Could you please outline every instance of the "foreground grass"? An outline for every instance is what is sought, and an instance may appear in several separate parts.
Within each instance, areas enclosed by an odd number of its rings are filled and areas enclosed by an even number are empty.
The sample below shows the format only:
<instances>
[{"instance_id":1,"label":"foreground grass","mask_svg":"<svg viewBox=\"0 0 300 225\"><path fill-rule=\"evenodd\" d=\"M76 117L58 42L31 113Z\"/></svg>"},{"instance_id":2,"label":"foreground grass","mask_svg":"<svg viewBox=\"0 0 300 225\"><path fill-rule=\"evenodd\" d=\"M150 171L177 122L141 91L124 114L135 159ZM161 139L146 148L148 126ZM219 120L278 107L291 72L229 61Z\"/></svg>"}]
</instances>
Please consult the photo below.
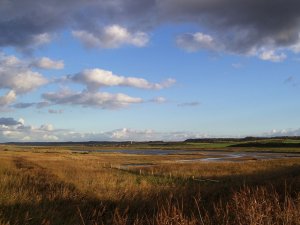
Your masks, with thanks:
<instances>
[{"instance_id":1,"label":"foreground grass","mask_svg":"<svg viewBox=\"0 0 300 225\"><path fill-rule=\"evenodd\" d=\"M138 167L127 169L119 169L118 165L126 163L151 162L161 160L155 156L131 156L107 154L87 154L87 155L64 153L44 153L0 151L0 224L71 224L116 224L147 224L151 225L174 224L207 224L211 225L220 224L300 224L300 159L257 161L253 161L238 163L206 163L184 164L164 163L164 158L159 165L152 167Z\"/></svg>"}]
</instances>

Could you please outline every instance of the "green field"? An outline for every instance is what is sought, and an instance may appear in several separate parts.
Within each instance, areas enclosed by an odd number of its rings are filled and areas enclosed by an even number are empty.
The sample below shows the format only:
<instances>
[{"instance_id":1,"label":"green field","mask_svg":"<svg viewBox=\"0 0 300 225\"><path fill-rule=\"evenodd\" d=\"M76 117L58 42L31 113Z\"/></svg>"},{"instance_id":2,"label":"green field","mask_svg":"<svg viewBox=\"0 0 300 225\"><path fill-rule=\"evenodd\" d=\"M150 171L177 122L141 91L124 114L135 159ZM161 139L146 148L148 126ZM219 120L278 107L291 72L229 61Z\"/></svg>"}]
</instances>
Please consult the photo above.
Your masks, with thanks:
<instances>
[{"instance_id":1,"label":"green field","mask_svg":"<svg viewBox=\"0 0 300 225\"><path fill-rule=\"evenodd\" d=\"M63 146L44 146L0 145L0 225L17 224L22 224L34 225L38 224L73 225L80 224L84 225L109 224L121 225L130 224L140 225L144 224L157 225L206 224L210 225L227 224L251 225L262 224L300 224L300 158L277 159L271 160L244 160L240 162L179 163L175 160L188 159L194 155L134 155L110 153L98 153L92 151L98 149L139 148L182 149L213 149L239 151L266 151L271 149L251 148L239 148L229 147L234 143L180 143L158 144L137 143L127 146L122 145L104 146L71 145ZM276 148L271 150L285 152L299 152L298 148ZM88 154L75 151L83 149L91 150Z\"/></svg>"}]
</instances>

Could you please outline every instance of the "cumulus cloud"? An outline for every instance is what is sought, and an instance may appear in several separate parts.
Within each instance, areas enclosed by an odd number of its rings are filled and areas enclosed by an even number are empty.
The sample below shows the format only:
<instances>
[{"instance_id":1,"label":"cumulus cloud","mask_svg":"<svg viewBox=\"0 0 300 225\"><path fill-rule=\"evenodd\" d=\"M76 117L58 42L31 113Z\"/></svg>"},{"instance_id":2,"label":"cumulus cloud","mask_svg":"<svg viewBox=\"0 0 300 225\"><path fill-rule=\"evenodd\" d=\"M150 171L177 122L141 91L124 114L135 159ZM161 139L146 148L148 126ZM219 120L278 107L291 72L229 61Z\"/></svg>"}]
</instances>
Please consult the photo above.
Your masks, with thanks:
<instances>
[{"instance_id":1,"label":"cumulus cloud","mask_svg":"<svg viewBox=\"0 0 300 225\"><path fill-rule=\"evenodd\" d=\"M35 60L32 64L32 66L43 69L52 69L59 70L64 68L64 62L61 60L57 61L50 59L46 57L42 57L42 58Z\"/></svg>"},{"instance_id":2,"label":"cumulus cloud","mask_svg":"<svg viewBox=\"0 0 300 225\"><path fill-rule=\"evenodd\" d=\"M57 92L49 92L42 95L43 99L50 104L65 105L63 104L76 105L87 107L96 107L104 109L117 109L126 107L133 104L148 102L139 97L134 97L121 93L117 93L99 92L99 89L103 87L114 87L112 86L138 88L143 89L158 90L169 87L175 83L176 81L170 78L160 83L153 83L143 78L135 77L128 77L117 75L110 71L97 68L95 69L88 69L76 74L66 76L59 80L62 82L76 82L84 85L85 89L76 92L68 89L64 89ZM149 101L158 103L162 103L166 101L162 96ZM48 113L54 113L52 111Z\"/></svg>"},{"instance_id":3,"label":"cumulus cloud","mask_svg":"<svg viewBox=\"0 0 300 225\"><path fill-rule=\"evenodd\" d=\"M43 94L43 98L53 104L60 104L65 105L63 104L77 105L85 107L98 107L104 109L116 109L125 107L131 105L129 104L141 103L144 101L140 98L132 97L121 93L113 94L105 92L91 92L85 91L79 92L75 92L68 90L63 90L59 92L52 92Z\"/></svg>"},{"instance_id":4,"label":"cumulus cloud","mask_svg":"<svg viewBox=\"0 0 300 225\"><path fill-rule=\"evenodd\" d=\"M134 97L121 93L115 93L99 92L98 89L102 87L111 86L121 86L144 89L158 90L169 87L175 83L176 81L170 78L159 83L153 83L145 79L137 77L127 77L114 74L110 71L99 69L88 69L73 75L69 75L55 81L56 83L63 82L76 82L84 85L86 87L83 90L75 92L68 89L68 88L55 92L50 92L42 94L43 101L37 102L21 102L11 105L15 108L20 109L32 107L41 108L56 104L64 104L77 105L85 107L98 107L104 109L116 109L126 107L132 104L145 102L141 97ZM37 76L29 76L32 80L27 81L28 77L21 75L20 77L24 80L18 80L10 86L3 86L10 81L8 78L12 79L15 76L8 77L8 73L3 76L6 80L0 86L13 89L12 91L7 93L6 95L0 98L0 106L6 104L11 104L15 99L15 93L19 93L22 94L30 91L37 87L47 83L47 80L41 75L36 72L32 72ZM14 69L18 65L18 71L24 69L29 71L29 67L38 66L31 63L21 63L17 58L13 57L8 59L6 64L12 65ZM56 66L51 63L57 64L48 58L44 67L48 66L52 68ZM155 99L155 102L161 103L165 100L162 97ZM23 86L26 82L30 82L27 86ZM49 113L55 113L54 111L50 110ZM0 81L1 79L1 69L0 71Z\"/></svg>"},{"instance_id":5,"label":"cumulus cloud","mask_svg":"<svg viewBox=\"0 0 300 225\"><path fill-rule=\"evenodd\" d=\"M36 127L29 125L25 125L25 121L22 117L18 120L17 120L13 118L0 118L0 142L19 141L55 141L59 139L59 138L55 136L61 134L64 130L54 129L53 125L49 124L45 124L40 126L41 127Z\"/></svg>"},{"instance_id":6,"label":"cumulus cloud","mask_svg":"<svg viewBox=\"0 0 300 225\"><path fill-rule=\"evenodd\" d=\"M105 27L100 31L92 33L88 31L82 30L73 31L72 33L74 37L78 38L81 41L88 47L111 48L117 48L123 45L132 45L137 47L141 47L145 46L148 42L149 38L147 34L143 32L135 32L131 33L125 28L121 26L117 25L113 25Z\"/></svg>"},{"instance_id":7,"label":"cumulus cloud","mask_svg":"<svg viewBox=\"0 0 300 225\"><path fill-rule=\"evenodd\" d=\"M176 81L175 80L170 78L160 83L152 83L142 78L134 77L128 77L116 75L109 71L96 68L98 69L89 69L70 77L70 79L76 82L84 84L91 90L94 90L104 86L125 86L137 88L148 89L161 89L169 87L175 83Z\"/></svg>"},{"instance_id":8,"label":"cumulus cloud","mask_svg":"<svg viewBox=\"0 0 300 225\"><path fill-rule=\"evenodd\" d=\"M10 89L17 93L26 93L31 91L38 87L47 83L47 79L37 72L31 70L28 64L24 63L14 56L7 56L3 54L0 54L0 89Z\"/></svg>"},{"instance_id":9,"label":"cumulus cloud","mask_svg":"<svg viewBox=\"0 0 300 225\"><path fill-rule=\"evenodd\" d=\"M9 90L4 96L0 96L0 106L2 107L11 103L14 102L19 94L24 94L30 92L39 87L47 83L47 79L41 74L32 70L29 62L23 61L14 56L8 56L0 52L0 90Z\"/></svg>"},{"instance_id":10,"label":"cumulus cloud","mask_svg":"<svg viewBox=\"0 0 300 225\"><path fill-rule=\"evenodd\" d=\"M17 93L21 94L29 92L47 83L47 80L40 74L39 73L27 70L25 71L14 71L7 70L2 72L4 73L0 73L0 88L7 89L11 89L15 91Z\"/></svg>"},{"instance_id":11,"label":"cumulus cloud","mask_svg":"<svg viewBox=\"0 0 300 225\"><path fill-rule=\"evenodd\" d=\"M278 54L273 50L266 50L268 51L263 51L259 56L260 59L274 62L280 62L286 59L287 56L283 53Z\"/></svg>"}]
</instances>

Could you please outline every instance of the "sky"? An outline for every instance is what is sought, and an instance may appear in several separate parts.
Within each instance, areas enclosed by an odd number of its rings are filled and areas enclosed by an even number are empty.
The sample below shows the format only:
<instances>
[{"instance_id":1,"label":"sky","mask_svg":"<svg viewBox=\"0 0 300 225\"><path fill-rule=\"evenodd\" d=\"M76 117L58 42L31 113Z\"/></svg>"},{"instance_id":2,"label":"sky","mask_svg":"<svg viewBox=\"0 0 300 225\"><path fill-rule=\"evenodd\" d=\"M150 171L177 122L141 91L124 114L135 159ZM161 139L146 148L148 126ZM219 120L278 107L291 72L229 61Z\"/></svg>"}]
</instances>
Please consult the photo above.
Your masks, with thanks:
<instances>
[{"instance_id":1,"label":"sky","mask_svg":"<svg viewBox=\"0 0 300 225\"><path fill-rule=\"evenodd\" d=\"M300 2L296 0L159 0L38 0L0 0L0 142L21 141L145 141L153 140L180 141L189 138L300 135L300 75Z\"/></svg>"}]
</instances>

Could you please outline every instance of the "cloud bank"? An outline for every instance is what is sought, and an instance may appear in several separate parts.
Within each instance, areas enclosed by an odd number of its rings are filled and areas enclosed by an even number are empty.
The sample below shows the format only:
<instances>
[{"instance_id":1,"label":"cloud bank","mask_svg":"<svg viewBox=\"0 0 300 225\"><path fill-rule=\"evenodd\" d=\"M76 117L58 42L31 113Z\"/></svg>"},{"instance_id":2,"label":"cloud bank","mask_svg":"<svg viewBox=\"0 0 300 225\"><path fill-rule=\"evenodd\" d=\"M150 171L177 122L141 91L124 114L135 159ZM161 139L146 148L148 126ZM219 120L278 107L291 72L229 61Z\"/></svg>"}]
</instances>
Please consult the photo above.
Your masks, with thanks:
<instances>
[{"instance_id":1,"label":"cloud bank","mask_svg":"<svg viewBox=\"0 0 300 225\"><path fill-rule=\"evenodd\" d=\"M55 128L52 124L44 124L37 126L27 125L23 118L17 119L9 117L0 117L0 142L21 141L60 141L181 141L192 138L213 138L214 136L204 133L179 131L175 132L162 132L149 129L142 130L123 128L110 131L96 132L85 133L83 132L77 132L73 130ZM300 136L300 129L286 129L282 130L274 130L255 135L258 136L266 137L283 136Z\"/></svg>"},{"instance_id":2,"label":"cloud bank","mask_svg":"<svg viewBox=\"0 0 300 225\"><path fill-rule=\"evenodd\" d=\"M184 140L188 138L194 138L207 137L206 135L189 132L160 132L153 130L148 129L144 130L139 130L124 128L103 132L86 133L78 132L70 130L62 129L57 129L51 124L44 124L40 126L34 127L36 126L26 125L24 119L17 120L13 118L0 118L0 142L27 141L45 141L49 142L54 141L153 141L157 140L172 141L177 141Z\"/></svg>"},{"instance_id":3,"label":"cloud bank","mask_svg":"<svg viewBox=\"0 0 300 225\"><path fill-rule=\"evenodd\" d=\"M2 0L0 12L0 29L2 33L0 40L0 46L11 46L19 48L43 44L51 41L51 35L59 32L66 28L73 31L73 35L88 46L104 48L115 48L124 45L131 45L139 47L145 46L149 40L148 32L163 24L193 23L199 27L199 32L188 34L183 34L176 39L179 46L189 50L210 49L238 54L255 55L264 60L281 61L285 58L283 51L290 51L299 52L300 48L299 34L300 28L300 2L296 0L254 0L250 1L232 0L163 0L159 1L153 0L116 0L112 1L96 0L91 1L79 0L70 1L44 0L37 2L33 0L13 1Z\"/></svg>"},{"instance_id":4,"label":"cloud bank","mask_svg":"<svg viewBox=\"0 0 300 225\"><path fill-rule=\"evenodd\" d=\"M214 40L213 46L210 40L208 45L201 46L204 40L197 38L197 33L178 37L177 42L182 39L184 44L180 46L186 49L192 48L195 49L206 48L238 54L254 55L261 56L260 58L264 60L279 61L283 60L285 56L281 51L286 50L297 52L297 48L294 46L299 46L299 31L300 15L299 11L300 7L300 3L295 0L291 0L283 1L279 0L271 1L273 0L262 1L256 0L252 1L228 0L199 1L193 0L174 0L176 1L167 0L162 3L165 7L167 16L188 22L193 21L204 26L211 35L211 40ZM190 45L186 42L191 39Z\"/></svg>"},{"instance_id":5,"label":"cloud bank","mask_svg":"<svg viewBox=\"0 0 300 225\"><path fill-rule=\"evenodd\" d=\"M109 131L97 132L90 132L88 133L65 129L57 129L51 124L44 124L37 126L27 125L23 118L17 119L10 117L0 117L0 142L21 141L60 141L181 141L192 138L211 138L216 137L211 135L199 132L187 132L183 131L171 132L161 132L150 129L140 130L127 128L123 128ZM285 129L281 130L274 130L250 136L274 137L275 136L300 136L300 129Z\"/></svg>"}]
</instances>

